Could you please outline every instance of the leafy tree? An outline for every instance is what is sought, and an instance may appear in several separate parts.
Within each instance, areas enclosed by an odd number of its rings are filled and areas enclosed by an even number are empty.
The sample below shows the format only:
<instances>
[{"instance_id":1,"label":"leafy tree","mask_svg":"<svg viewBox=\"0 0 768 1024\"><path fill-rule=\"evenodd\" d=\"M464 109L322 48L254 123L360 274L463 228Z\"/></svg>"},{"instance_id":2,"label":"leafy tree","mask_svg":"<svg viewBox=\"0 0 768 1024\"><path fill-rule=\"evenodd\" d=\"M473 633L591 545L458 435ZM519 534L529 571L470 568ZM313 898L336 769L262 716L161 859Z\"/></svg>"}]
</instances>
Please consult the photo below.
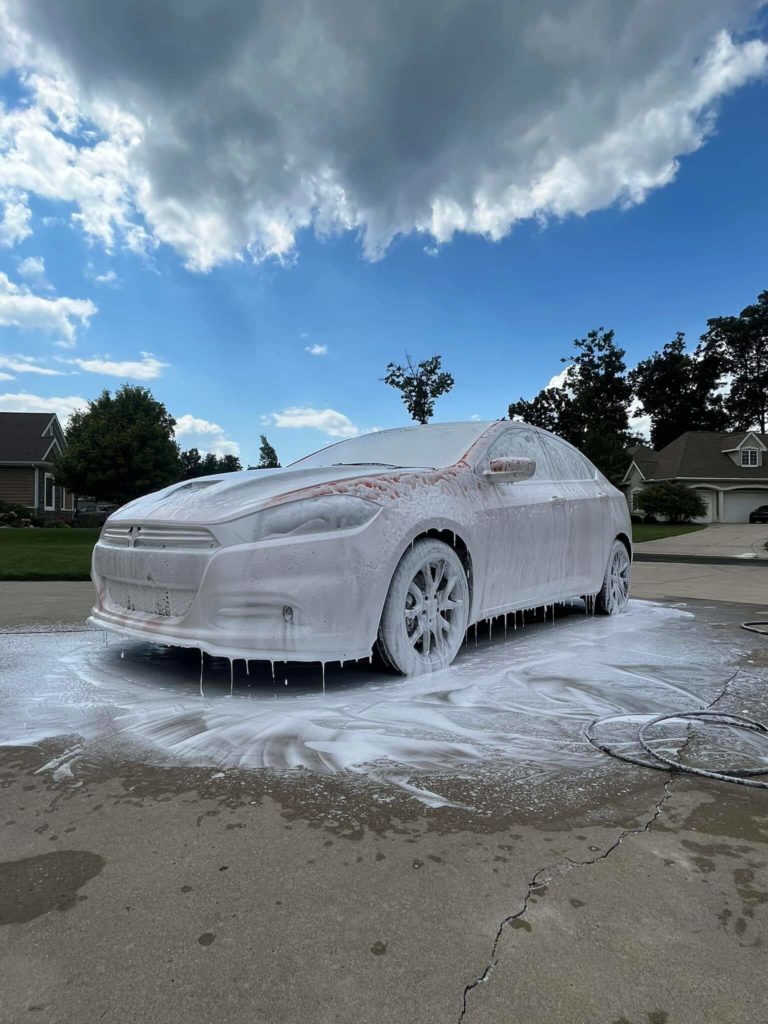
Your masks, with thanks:
<instances>
[{"instance_id":1,"label":"leafy tree","mask_svg":"<svg viewBox=\"0 0 768 1024\"><path fill-rule=\"evenodd\" d=\"M709 319L707 332L702 336L701 347L706 354L721 359L723 371L731 378L729 394L724 403L732 430L748 430L757 427L765 434L768 424L768 290L759 294L755 303L744 308L738 316L728 316Z\"/></svg>"},{"instance_id":2,"label":"leafy tree","mask_svg":"<svg viewBox=\"0 0 768 1024\"><path fill-rule=\"evenodd\" d=\"M662 515L667 517L671 523L680 523L704 516L707 510L707 505L698 493L685 485L672 482L661 482L644 487L636 496L635 502L637 507L653 516Z\"/></svg>"},{"instance_id":3,"label":"leafy tree","mask_svg":"<svg viewBox=\"0 0 768 1024\"><path fill-rule=\"evenodd\" d=\"M632 392L626 373L623 350L614 343L614 330L606 331L601 327L574 341L575 354L567 369L562 387L545 388L529 402L523 399L509 405L509 416L552 431L576 446L608 477L620 477L626 467L625 448L634 440L629 429L628 413Z\"/></svg>"},{"instance_id":4,"label":"leafy tree","mask_svg":"<svg viewBox=\"0 0 768 1024\"><path fill-rule=\"evenodd\" d=\"M179 449L174 439L175 420L161 403L145 388L125 384L112 395L105 389L98 398L88 403L87 410L72 413L66 429L67 449L54 460L55 481L77 495L91 497L97 500L121 504L177 481L180 468Z\"/></svg>"},{"instance_id":5,"label":"leafy tree","mask_svg":"<svg viewBox=\"0 0 768 1024\"><path fill-rule=\"evenodd\" d=\"M437 398L451 390L454 384L454 379L450 373L441 370L441 357L436 355L414 366L411 357L406 354L406 365L390 363L383 381L401 392L402 399L407 408L412 419L421 424L427 424L434 412L434 403Z\"/></svg>"},{"instance_id":6,"label":"leafy tree","mask_svg":"<svg viewBox=\"0 0 768 1024\"><path fill-rule=\"evenodd\" d=\"M259 469L268 468L280 468L280 463L275 449L270 443L265 435L260 436L261 443L259 453L259 462L255 468Z\"/></svg>"},{"instance_id":7,"label":"leafy tree","mask_svg":"<svg viewBox=\"0 0 768 1024\"><path fill-rule=\"evenodd\" d=\"M700 346L693 355L686 352L685 337L682 332L677 332L675 339L636 366L628 375L635 394L642 406L642 410L651 420L651 444L658 451L686 431L725 430L727 426L727 416L723 406L723 396L717 392L723 375L723 359L715 352L707 352Z\"/></svg>"},{"instance_id":8,"label":"leafy tree","mask_svg":"<svg viewBox=\"0 0 768 1024\"><path fill-rule=\"evenodd\" d=\"M243 468L239 459L233 455L217 456L213 453L207 453L203 456L197 447L180 452L182 471L180 479L184 480L230 472L239 471Z\"/></svg>"}]
</instances>

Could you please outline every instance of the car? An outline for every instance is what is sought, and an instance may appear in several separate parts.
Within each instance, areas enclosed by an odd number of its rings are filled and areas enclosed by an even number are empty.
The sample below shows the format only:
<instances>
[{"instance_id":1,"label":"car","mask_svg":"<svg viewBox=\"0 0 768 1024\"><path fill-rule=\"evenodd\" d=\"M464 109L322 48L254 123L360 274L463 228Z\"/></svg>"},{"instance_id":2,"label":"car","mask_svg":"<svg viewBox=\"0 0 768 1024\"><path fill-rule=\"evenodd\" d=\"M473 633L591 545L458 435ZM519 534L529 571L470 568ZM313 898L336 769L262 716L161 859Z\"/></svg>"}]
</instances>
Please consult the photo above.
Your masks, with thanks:
<instances>
[{"instance_id":1,"label":"car","mask_svg":"<svg viewBox=\"0 0 768 1024\"><path fill-rule=\"evenodd\" d=\"M749 515L749 524L768 523L768 505L762 505L753 510Z\"/></svg>"},{"instance_id":2,"label":"car","mask_svg":"<svg viewBox=\"0 0 768 1024\"><path fill-rule=\"evenodd\" d=\"M576 448L544 430L513 421L473 421L384 430L343 440L280 469L233 472L181 482L128 503L108 518L93 552L92 572L97 598L89 621L94 626L165 644L194 647L215 656L276 661L344 661L368 658L376 647L387 665L404 675L442 670L454 660L470 624L584 595L597 613L618 614L628 602L631 568L631 525L625 498Z\"/></svg>"}]
</instances>

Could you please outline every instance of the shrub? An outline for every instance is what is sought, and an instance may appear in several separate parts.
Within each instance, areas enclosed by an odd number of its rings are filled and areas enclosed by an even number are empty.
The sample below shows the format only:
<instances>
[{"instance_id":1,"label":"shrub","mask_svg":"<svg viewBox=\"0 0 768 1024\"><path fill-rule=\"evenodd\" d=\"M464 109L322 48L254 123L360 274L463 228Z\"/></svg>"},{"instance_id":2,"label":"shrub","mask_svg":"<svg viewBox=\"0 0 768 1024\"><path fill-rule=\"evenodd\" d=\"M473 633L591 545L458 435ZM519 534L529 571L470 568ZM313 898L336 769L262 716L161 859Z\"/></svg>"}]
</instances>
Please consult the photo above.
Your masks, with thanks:
<instances>
[{"instance_id":1,"label":"shrub","mask_svg":"<svg viewBox=\"0 0 768 1024\"><path fill-rule=\"evenodd\" d=\"M636 505L646 512L646 522L650 522L650 517L666 516L670 523L683 523L705 515L707 507L704 501L698 493L685 485L677 483L658 483L645 487L636 497Z\"/></svg>"}]
</instances>

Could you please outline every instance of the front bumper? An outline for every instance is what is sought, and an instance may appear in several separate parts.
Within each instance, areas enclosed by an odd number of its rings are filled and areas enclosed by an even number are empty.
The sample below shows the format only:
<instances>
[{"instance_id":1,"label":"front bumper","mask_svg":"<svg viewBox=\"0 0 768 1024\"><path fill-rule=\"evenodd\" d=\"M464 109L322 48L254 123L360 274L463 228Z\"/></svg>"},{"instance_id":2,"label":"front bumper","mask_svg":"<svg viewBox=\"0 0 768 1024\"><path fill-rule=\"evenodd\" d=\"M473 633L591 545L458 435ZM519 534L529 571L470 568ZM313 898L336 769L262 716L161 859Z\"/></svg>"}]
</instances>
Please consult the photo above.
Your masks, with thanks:
<instances>
[{"instance_id":1,"label":"front bumper","mask_svg":"<svg viewBox=\"0 0 768 1024\"><path fill-rule=\"evenodd\" d=\"M271 660L321 661L352 660L369 656L375 641L381 612L394 566L387 561L375 522L358 531L291 540L232 545L194 552L162 549L119 549L100 541L94 550L92 574L98 597L89 620L92 626L163 644L198 648L214 656Z\"/></svg>"}]
</instances>

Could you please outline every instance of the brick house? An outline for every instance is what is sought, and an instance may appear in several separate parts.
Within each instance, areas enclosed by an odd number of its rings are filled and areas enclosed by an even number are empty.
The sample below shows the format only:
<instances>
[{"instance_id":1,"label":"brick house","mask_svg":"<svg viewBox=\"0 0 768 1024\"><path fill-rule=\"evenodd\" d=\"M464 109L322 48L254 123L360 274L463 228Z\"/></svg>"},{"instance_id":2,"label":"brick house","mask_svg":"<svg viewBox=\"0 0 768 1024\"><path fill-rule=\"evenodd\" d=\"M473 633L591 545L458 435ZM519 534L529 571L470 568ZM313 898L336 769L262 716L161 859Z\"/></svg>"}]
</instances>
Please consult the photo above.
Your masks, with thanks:
<instances>
[{"instance_id":1,"label":"brick house","mask_svg":"<svg viewBox=\"0 0 768 1024\"><path fill-rule=\"evenodd\" d=\"M74 505L72 493L54 484L52 458L53 454L64 449L66 442L62 428L56 414L0 412L0 501L24 506L34 515L44 518L69 520L73 517Z\"/></svg>"},{"instance_id":2,"label":"brick house","mask_svg":"<svg viewBox=\"0 0 768 1024\"><path fill-rule=\"evenodd\" d=\"M627 450L629 465L620 485L632 510L635 506L635 496L647 484L665 481L682 483L694 489L705 501L708 510L700 522L743 523L749 522L749 513L759 506L768 504L768 435L756 432L726 433L689 431L683 434L659 451L640 445Z\"/></svg>"}]
</instances>

